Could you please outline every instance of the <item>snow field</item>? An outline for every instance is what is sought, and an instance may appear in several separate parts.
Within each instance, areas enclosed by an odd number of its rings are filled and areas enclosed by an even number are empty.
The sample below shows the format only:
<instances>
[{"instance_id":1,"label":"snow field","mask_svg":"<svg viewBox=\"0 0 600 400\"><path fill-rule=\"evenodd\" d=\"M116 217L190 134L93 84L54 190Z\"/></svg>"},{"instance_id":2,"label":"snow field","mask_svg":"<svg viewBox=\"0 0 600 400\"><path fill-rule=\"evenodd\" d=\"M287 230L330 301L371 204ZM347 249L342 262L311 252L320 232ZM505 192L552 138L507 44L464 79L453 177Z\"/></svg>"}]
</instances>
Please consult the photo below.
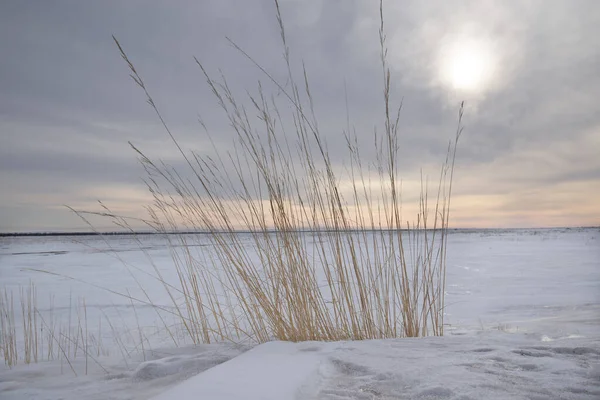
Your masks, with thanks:
<instances>
[{"instance_id":1,"label":"snow field","mask_svg":"<svg viewBox=\"0 0 600 400\"><path fill-rule=\"evenodd\" d=\"M87 330L101 340L103 350L92 358L70 357L76 377L64 358L0 370L0 398L81 399L145 399L176 390L178 400L185 400L188 391L235 396L243 392L245 398L350 399L406 398L427 399L593 399L599 397L600 279L600 229L569 230L535 230L454 232L449 236L446 334L444 338L404 339L377 341L320 343L266 343L247 352L249 345L218 344L191 346L178 318L167 312L170 300L148 266L147 255L153 259L166 279L176 285L169 253L158 236L141 237L140 244L128 237L110 237L106 243L94 237L0 238L0 278L5 289L16 291L34 281L41 315L76 332L79 328L74 306L85 298ZM103 288L141 298L140 285L152 296L152 303L163 308L162 321L152 305L134 303ZM31 270L41 269L75 278L79 281ZM23 324L17 311L15 324L18 331ZM201 243L196 248L200 254L210 251ZM165 320L176 340L164 332Z\"/></svg>"}]
</instances>

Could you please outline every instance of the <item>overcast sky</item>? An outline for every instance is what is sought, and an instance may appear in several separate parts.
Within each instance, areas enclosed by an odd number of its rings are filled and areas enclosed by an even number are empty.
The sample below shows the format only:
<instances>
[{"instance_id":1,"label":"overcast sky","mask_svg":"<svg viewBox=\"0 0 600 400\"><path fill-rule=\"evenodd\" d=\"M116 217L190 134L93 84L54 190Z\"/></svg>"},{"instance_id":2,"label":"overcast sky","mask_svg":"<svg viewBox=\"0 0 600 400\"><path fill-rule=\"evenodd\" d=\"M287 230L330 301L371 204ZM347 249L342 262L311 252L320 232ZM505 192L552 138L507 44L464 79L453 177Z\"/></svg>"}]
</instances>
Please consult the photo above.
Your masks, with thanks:
<instances>
[{"instance_id":1,"label":"overcast sky","mask_svg":"<svg viewBox=\"0 0 600 400\"><path fill-rule=\"evenodd\" d=\"M254 91L261 74L224 39L229 36L277 78L285 79L281 44L272 0L129 1L49 1L11 0L0 3L0 231L67 230L85 227L64 205L89 209L99 199L121 213L140 216L150 198L141 180L144 174L127 142L131 141L152 156L177 164L177 154L119 55L110 35L116 35L139 71L174 132L187 148L208 154L207 140L197 120L200 115L225 149L230 140L227 124L192 57L196 56L212 74L222 70L234 89ZM443 161L445 146L455 129L459 101L466 100L465 127L458 154L452 215L454 227L532 227L600 225L600 3L596 0L540 1L396 1L384 1L394 102L405 101L401 121L401 166L408 182L422 167L429 168ZM345 85L351 121L361 138L371 136L374 126L383 127L382 80L378 51L379 8L376 0L280 0L296 73L303 60L310 77L317 116L334 158L346 124Z\"/></svg>"}]
</instances>

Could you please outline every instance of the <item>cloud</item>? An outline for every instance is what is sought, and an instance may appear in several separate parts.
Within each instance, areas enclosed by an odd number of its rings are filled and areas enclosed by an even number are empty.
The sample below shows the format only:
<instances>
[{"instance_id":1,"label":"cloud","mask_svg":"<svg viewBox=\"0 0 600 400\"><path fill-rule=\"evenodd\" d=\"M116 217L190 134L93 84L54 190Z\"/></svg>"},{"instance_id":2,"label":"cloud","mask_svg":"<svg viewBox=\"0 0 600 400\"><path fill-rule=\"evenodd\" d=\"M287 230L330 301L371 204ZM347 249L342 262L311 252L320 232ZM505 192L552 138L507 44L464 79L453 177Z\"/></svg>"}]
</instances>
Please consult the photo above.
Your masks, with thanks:
<instances>
[{"instance_id":1,"label":"cloud","mask_svg":"<svg viewBox=\"0 0 600 400\"><path fill-rule=\"evenodd\" d=\"M231 38L285 86L286 68L273 4L269 2L205 1L178 1L176 6L158 1L108 1L93 3L58 1L33 7L25 2L5 2L0 5L0 50L4 56L0 68L0 135L0 179L3 189L0 206L0 229L35 229L36 220L44 227L67 227L57 204L91 204L93 195L103 195L132 212L146 198L141 195L121 196L128 186L138 194L143 173L126 141L131 141L151 155L180 166L179 157L139 89L134 86L110 36L117 36L146 82L165 119L185 146L206 155L213 148L197 121L199 114L212 133L217 148L224 152L233 149L234 134L193 60L196 55L212 76L226 75L228 84L238 96L256 92L259 80L282 106L286 99L252 63L229 45L225 37ZM400 129L401 145L399 163L407 179L416 176L421 166L433 174L445 154L447 142L455 129L459 102L466 99L465 130L459 151L454 222L461 226L552 225L597 224L597 217L589 204L599 200L600 106L596 97L600 90L600 51L594 39L600 35L600 7L595 0L499 2L490 0L454 2L384 1L394 106L404 102ZM366 160L375 157L371 147L373 130L383 128L382 70L379 61L379 8L370 1L343 2L284 0L281 4L294 73L301 83L303 60L311 83L316 115L335 164L342 165L346 154L341 138L346 126L346 92L350 119ZM485 68L477 90L461 90L450 75L454 60L463 50L478 55ZM553 192L560 201L547 200Z\"/></svg>"}]
</instances>

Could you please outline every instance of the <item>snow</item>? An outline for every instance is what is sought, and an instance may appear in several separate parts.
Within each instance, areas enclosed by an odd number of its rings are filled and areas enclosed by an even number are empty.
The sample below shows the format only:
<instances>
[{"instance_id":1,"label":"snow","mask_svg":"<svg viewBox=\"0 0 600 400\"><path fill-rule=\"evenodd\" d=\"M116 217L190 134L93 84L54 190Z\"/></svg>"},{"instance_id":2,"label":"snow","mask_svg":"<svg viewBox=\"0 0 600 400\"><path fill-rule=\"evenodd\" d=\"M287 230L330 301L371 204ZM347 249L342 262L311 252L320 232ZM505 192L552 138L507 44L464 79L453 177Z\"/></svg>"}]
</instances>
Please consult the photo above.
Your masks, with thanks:
<instances>
[{"instance_id":1,"label":"snow","mask_svg":"<svg viewBox=\"0 0 600 400\"><path fill-rule=\"evenodd\" d=\"M322 354L312 351L300 351L298 344L283 342L270 342L259 346L240 356L194 377L178 385L155 398L157 400L194 398L207 399L248 399L275 400L294 399L316 377Z\"/></svg>"},{"instance_id":2,"label":"snow","mask_svg":"<svg viewBox=\"0 0 600 400\"><path fill-rule=\"evenodd\" d=\"M600 381L598 377L600 357L600 341L594 340L572 339L541 345L538 337L523 334L513 335L499 332L465 337L381 340L325 343L288 343L276 342L264 344L230 361L197 376L157 396L153 400L184 399L238 399L257 400L328 399L530 399L596 399L600 397Z\"/></svg>"},{"instance_id":3,"label":"snow","mask_svg":"<svg viewBox=\"0 0 600 400\"><path fill-rule=\"evenodd\" d=\"M482 399L600 399L600 340L596 338L573 338L542 342L540 335L519 333L513 334L500 331L487 331L442 337L321 343L317 342L292 343L270 342L244 352L247 348L221 344L171 350L171 354L155 353L155 359L142 362L134 370L110 365L107 373L95 367L86 375L75 376L54 362L18 367L0 374L0 397L7 400L20 399L120 399L151 399L155 400L218 399L272 400L303 399L451 399L455 400Z\"/></svg>"},{"instance_id":4,"label":"snow","mask_svg":"<svg viewBox=\"0 0 600 400\"><path fill-rule=\"evenodd\" d=\"M0 397L4 400L30 399L51 400L59 399L70 400L82 399L91 400L111 399L122 400L147 399L162 392L166 388L231 359L246 351L247 347L224 344L204 345L192 347L176 348L147 352L145 362L140 354L128 367L117 360L103 359L102 367L90 363L87 374L83 373L85 367L82 359L73 359L73 367L78 374L74 375L66 363L51 361L28 365L19 365L15 368L2 371L0 375Z\"/></svg>"},{"instance_id":5,"label":"snow","mask_svg":"<svg viewBox=\"0 0 600 400\"><path fill-rule=\"evenodd\" d=\"M102 340L102 351L87 358L79 356L72 359L74 373L64 359L0 368L0 399L149 399L235 398L256 399L589 399L600 399L600 229L593 229L540 230L458 231L449 237L446 336L441 338L405 339L324 343L292 343L272 342L254 347L226 343L194 346L174 327L178 347L165 332L154 307L134 303L103 288L142 297L138 283L151 293L153 303L169 308L169 298L152 274L147 255L154 261L162 274L176 284L169 253L162 238L153 235L136 238L124 236L107 237L106 242L96 237L46 237L0 238L0 278L3 287L15 291L33 281L37 289L38 307L47 320L77 328L73 305L85 297L87 312L87 330ZM207 253L211 250L201 238L196 250ZM73 277L78 280L32 271L38 269ZM176 319L165 315L169 323L176 324ZM115 326L108 329L106 318ZM17 328L22 325L17 312ZM144 350L139 344L143 336Z\"/></svg>"}]
</instances>

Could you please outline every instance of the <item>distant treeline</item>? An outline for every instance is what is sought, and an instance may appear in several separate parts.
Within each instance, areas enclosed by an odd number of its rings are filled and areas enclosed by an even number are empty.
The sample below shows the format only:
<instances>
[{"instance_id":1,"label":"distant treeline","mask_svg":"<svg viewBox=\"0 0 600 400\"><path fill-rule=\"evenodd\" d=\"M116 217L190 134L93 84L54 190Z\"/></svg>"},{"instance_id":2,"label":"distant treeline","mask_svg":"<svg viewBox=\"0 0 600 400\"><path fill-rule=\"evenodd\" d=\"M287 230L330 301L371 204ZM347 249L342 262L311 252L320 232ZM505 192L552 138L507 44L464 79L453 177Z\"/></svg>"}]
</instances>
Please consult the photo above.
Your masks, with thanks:
<instances>
[{"instance_id":1,"label":"distant treeline","mask_svg":"<svg viewBox=\"0 0 600 400\"><path fill-rule=\"evenodd\" d=\"M0 237L32 237L55 236L124 236L178 234L209 234L212 232L206 231L176 231L168 232L146 231L127 231L95 232L90 231L82 232L77 232L63 231L61 232L14 232L0 233ZM590 229L600 229L600 226L592 226L590 227L534 228L452 228L447 230L450 232L471 233L482 232L512 232L516 231L523 232L548 231L550 230L557 231L585 230ZM344 230L344 232L364 232L375 231L380 232L389 230L372 230ZM333 230L321 230L320 233L327 233L334 232ZM243 234L252 232L239 230L237 233ZM314 231L309 230L302 230L298 232L310 233ZM432 229L427 230L432 232ZM276 231L272 231L274 234Z\"/></svg>"},{"instance_id":2,"label":"distant treeline","mask_svg":"<svg viewBox=\"0 0 600 400\"><path fill-rule=\"evenodd\" d=\"M0 233L0 237L26 237L49 236L115 236L149 235L164 234L164 232L146 231L133 232L129 231L100 232L92 232L88 231L84 232L73 232L66 231L62 232L18 232ZM171 234L205 234L209 232L168 232Z\"/></svg>"}]
</instances>

